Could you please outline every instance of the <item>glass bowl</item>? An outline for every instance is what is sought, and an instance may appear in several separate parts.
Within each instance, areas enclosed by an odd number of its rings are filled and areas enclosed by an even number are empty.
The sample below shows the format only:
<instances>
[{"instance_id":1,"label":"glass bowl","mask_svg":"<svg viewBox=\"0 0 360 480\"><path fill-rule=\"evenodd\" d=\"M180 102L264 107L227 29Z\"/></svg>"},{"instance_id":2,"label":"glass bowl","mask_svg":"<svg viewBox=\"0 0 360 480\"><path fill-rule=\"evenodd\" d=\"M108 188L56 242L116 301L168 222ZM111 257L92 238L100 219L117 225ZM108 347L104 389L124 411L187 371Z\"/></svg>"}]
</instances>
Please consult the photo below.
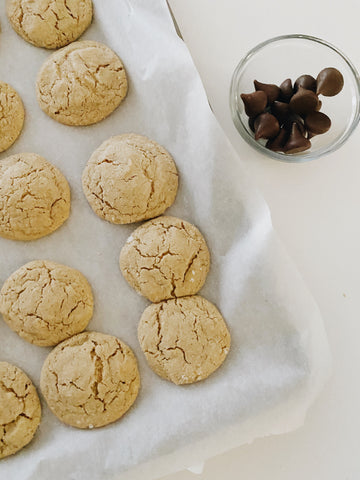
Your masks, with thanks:
<instances>
[{"instance_id":1,"label":"glass bowl","mask_svg":"<svg viewBox=\"0 0 360 480\"><path fill-rule=\"evenodd\" d=\"M349 137L359 122L360 98L360 80L358 72L346 56L334 46L321 39L301 34L290 34L270 39L256 46L240 61L233 74L230 92L230 107L234 123L241 136L253 147L262 153L273 158L284 161L297 162L311 160L332 152L341 146ZM330 117L332 124L330 130L324 134L315 136L311 140L312 145L310 149L296 154L290 154L275 152L266 148L264 140L256 141L248 123L248 117L244 110L244 105L240 96L243 93L250 93L255 90L253 81L280 85L286 78L291 78L293 82L302 74L309 74L316 78L319 72L326 67L335 67L341 72L344 78L344 87L338 95L331 97L320 96L322 103L321 111Z\"/></svg>"}]
</instances>

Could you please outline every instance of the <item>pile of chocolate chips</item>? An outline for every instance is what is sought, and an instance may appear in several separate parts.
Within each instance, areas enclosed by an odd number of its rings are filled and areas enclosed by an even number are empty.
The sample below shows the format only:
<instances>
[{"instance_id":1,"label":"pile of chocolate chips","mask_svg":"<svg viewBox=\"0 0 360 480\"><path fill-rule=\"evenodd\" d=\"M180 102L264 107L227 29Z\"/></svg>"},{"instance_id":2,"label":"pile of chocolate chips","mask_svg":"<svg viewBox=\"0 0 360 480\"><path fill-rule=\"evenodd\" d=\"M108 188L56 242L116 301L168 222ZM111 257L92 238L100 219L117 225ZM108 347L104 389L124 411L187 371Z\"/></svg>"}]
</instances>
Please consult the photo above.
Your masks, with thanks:
<instances>
[{"instance_id":1,"label":"pile of chocolate chips","mask_svg":"<svg viewBox=\"0 0 360 480\"><path fill-rule=\"evenodd\" d=\"M254 133L256 140L263 139L267 140L265 147L273 151L291 154L305 151L311 147L310 139L314 136L327 132L332 124L329 117L320 111L322 103L319 99L319 94L330 97L336 95L342 90L344 83L343 76L337 69L330 67L322 70L318 75L316 79L310 75L301 75L292 86L291 78L285 80L280 86L254 81L255 92L248 94L240 94L244 103L245 111L249 118L249 126Z\"/></svg>"}]
</instances>

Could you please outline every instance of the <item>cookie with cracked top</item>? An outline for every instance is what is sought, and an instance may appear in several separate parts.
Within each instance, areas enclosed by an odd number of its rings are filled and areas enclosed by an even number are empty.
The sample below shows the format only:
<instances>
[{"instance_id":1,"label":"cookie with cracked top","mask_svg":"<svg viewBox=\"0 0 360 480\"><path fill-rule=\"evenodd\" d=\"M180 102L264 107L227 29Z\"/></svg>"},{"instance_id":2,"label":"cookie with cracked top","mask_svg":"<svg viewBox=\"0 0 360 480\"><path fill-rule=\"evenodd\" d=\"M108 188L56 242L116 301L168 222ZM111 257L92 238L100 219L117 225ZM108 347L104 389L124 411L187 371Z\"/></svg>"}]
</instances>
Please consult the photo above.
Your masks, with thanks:
<instances>
[{"instance_id":1,"label":"cookie with cracked top","mask_svg":"<svg viewBox=\"0 0 360 480\"><path fill-rule=\"evenodd\" d=\"M153 302L157 302L171 298L192 295L198 292L205 282L210 266L210 255L205 239L195 226L181 219L168 216L161 216L138 227L129 238L120 253L120 268L127 282L138 292Z\"/></svg>"},{"instance_id":2,"label":"cookie with cracked top","mask_svg":"<svg viewBox=\"0 0 360 480\"><path fill-rule=\"evenodd\" d=\"M60 227L70 215L70 190L67 181L63 175L57 168L42 157L34 153L20 153L8 157L0 161L0 236L11 240L35 240L51 233Z\"/></svg>"},{"instance_id":3,"label":"cookie with cracked top","mask_svg":"<svg viewBox=\"0 0 360 480\"><path fill-rule=\"evenodd\" d=\"M16 140L19 136L23 128L25 112L22 101L19 95L11 86L4 82L0 82L0 125L1 129L0 144L0 152L7 150Z\"/></svg>"},{"instance_id":4,"label":"cookie with cracked top","mask_svg":"<svg viewBox=\"0 0 360 480\"><path fill-rule=\"evenodd\" d=\"M12 26L17 33L24 39L35 46L50 49L54 49L65 46L77 39L89 26L92 20L93 12L92 0L6 0L7 15Z\"/></svg>"},{"instance_id":5,"label":"cookie with cracked top","mask_svg":"<svg viewBox=\"0 0 360 480\"><path fill-rule=\"evenodd\" d=\"M151 305L145 309L138 327L138 336L140 344L149 365L156 374L178 385L193 383L203 380L215 371L224 362L230 347L231 338L223 317L214 305L201 296L196 295L176 299L172 299Z\"/></svg>"},{"instance_id":6,"label":"cookie with cracked top","mask_svg":"<svg viewBox=\"0 0 360 480\"><path fill-rule=\"evenodd\" d=\"M13 273L5 282L0 292L0 312L8 326L26 340L38 346L52 346L84 330L87 326L93 314L93 298L91 288L86 278L78 271L70 267L46 260L36 260L26 264Z\"/></svg>"},{"instance_id":7,"label":"cookie with cracked top","mask_svg":"<svg viewBox=\"0 0 360 480\"><path fill-rule=\"evenodd\" d=\"M92 209L99 217L116 224L126 224L154 218L163 213L174 202L178 187L178 175L175 163L168 151L156 142L144 136L136 134L124 134L112 137L102 143L98 149L93 153L87 164L82 177L83 190Z\"/></svg>"},{"instance_id":8,"label":"cookie with cracked top","mask_svg":"<svg viewBox=\"0 0 360 480\"><path fill-rule=\"evenodd\" d=\"M0 362L0 459L12 455L28 444L33 438L40 422L41 416L41 407L38 395L32 382L23 371L19 368L6 362Z\"/></svg>"},{"instance_id":9,"label":"cookie with cracked top","mask_svg":"<svg viewBox=\"0 0 360 480\"><path fill-rule=\"evenodd\" d=\"M76 428L94 428L104 426L121 418L135 402L140 386L140 378L136 359L131 349L123 342L116 337L97 332L84 332L62 342L52 350L46 359L42 368L40 384L41 390L50 409L63 422Z\"/></svg>"},{"instance_id":10,"label":"cookie with cracked top","mask_svg":"<svg viewBox=\"0 0 360 480\"><path fill-rule=\"evenodd\" d=\"M126 72L120 59L113 50L101 43L94 41L77 41L51 54L44 63L37 76L36 89L38 102L42 110L53 119L65 125L78 126L84 126L93 124L102 120L112 113L120 104L126 96L128 87Z\"/></svg>"}]
</instances>

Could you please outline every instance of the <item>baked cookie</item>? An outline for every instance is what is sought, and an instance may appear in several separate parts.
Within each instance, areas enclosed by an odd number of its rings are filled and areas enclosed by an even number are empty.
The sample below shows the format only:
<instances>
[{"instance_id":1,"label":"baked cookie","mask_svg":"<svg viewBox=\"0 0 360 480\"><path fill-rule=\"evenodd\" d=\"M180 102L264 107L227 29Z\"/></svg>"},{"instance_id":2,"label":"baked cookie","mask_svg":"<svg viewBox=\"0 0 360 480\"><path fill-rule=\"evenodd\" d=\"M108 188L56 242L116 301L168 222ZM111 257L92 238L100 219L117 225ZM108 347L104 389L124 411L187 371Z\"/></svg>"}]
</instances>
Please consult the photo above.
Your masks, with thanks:
<instances>
[{"instance_id":1,"label":"baked cookie","mask_svg":"<svg viewBox=\"0 0 360 480\"><path fill-rule=\"evenodd\" d=\"M93 13L92 0L6 0L7 15L14 30L25 40L38 47L44 47L50 49L54 49L67 45L75 40L87 29L91 22Z\"/></svg>"},{"instance_id":2,"label":"baked cookie","mask_svg":"<svg viewBox=\"0 0 360 480\"><path fill-rule=\"evenodd\" d=\"M178 185L178 176L175 164L169 153L160 145L144 136L133 134L124 134L107 139L92 155L83 173L83 189L86 197L91 207L98 216L110 222L118 224L126 224L156 217L161 214L175 201Z\"/></svg>"},{"instance_id":3,"label":"baked cookie","mask_svg":"<svg viewBox=\"0 0 360 480\"><path fill-rule=\"evenodd\" d=\"M50 55L43 65L39 72L36 85L38 102L42 110L51 117L61 123L74 126L89 125L101 121L117 108L126 95L127 91L127 79L124 67L118 56L106 45L93 41L80 41L71 44Z\"/></svg>"},{"instance_id":4,"label":"baked cookie","mask_svg":"<svg viewBox=\"0 0 360 480\"><path fill-rule=\"evenodd\" d=\"M41 414L41 405L35 388L31 381L21 369L6 362L0 362L0 459L15 453L29 443L34 436L40 422Z\"/></svg>"},{"instance_id":5,"label":"baked cookie","mask_svg":"<svg viewBox=\"0 0 360 480\"><path fill-rule=\"evenodd\" d=\"M0 152L4 151L10 147L13 144L20 134L23 127L25 113L22 101L18 94L11 86L4 82L0 82L0 129L1 133L0 140Z\"/></svg>"},{"instance_id":6,"label":"baked cookie","mask_svg":"<svg viewBox=\"0 0 360 480\"><path fill-rule=\"evenodd\" d=\"M167 300L157 304L153 304L146 308L141 318L138 330L138 336L141 347L152 370L160 376L178 385L193 383L205 379L219 367L225 359L230 347L230 334L220 313L214 305L199 295Z\"/></svg>"},{"instance_id":7,"label":"baked cookie","mask_svg":"<svg viewBox=\"0 0 360 480\"><path fill-rule=\"evenodd\" d=\"M68 183L60 171L42 157L33 153L20 153L8 157L0 162L0 236L10 239L19 240L33 240L50 234L62 225L68 217L70 212L70 191Z\"/></svg>"},{"instance_id":8,"label":"baked cookie","mask_svg":"<svg viewBox=\"0 0 360 480\"><path fill-rule=\"evenodd\" d=\"M153 302L158 302L165 299L196 294L204 284L210 265L210 255L204 238L195 226L178 218L167 216L161 216L146 223L137 228L129 238L120 253L120 268L126 280L135 290Z\"/></svg>"},{"instance_id":9,"label":"baked cookie","mask_svg":"<svg viewBox=\"0 0 360 480\"><path fill-rule=\"evenodd\" d=\"M137 396L140 385L140 379L136 359L131 349L124 343L115 337L97 332L84 332L64 341L52 350L44 363L41 374L41 389L49 407L58 418L65 423L78 428L91 428L104 426L119 419L133 404Z\"/></svg>"},{"instance_id":10,"label":"baked cookie","mask_svg":"<svg viewBox=\"0 0 360 480\"><path fill-rule=\"evenodd\" d=\"M49 261L36 260L26 264L11 275L4 284L0 293L0 312L8 326L26 340L39 346L52 346L84 330L88 324L93 314L93 298L91 288L85 277L78 271L70 267Z\"/></svg>"}]
</instances>

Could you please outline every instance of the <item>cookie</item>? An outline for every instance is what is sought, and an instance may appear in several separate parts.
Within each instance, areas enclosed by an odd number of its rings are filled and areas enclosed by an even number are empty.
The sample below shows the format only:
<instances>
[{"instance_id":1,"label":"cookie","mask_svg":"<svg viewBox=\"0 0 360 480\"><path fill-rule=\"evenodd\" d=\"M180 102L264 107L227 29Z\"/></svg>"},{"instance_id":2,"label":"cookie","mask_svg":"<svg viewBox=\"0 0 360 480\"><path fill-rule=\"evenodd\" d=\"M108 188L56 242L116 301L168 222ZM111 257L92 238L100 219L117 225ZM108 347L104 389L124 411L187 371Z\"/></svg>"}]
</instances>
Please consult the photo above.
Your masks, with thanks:
<instances>
[{"instance_id":1,"label":"cookie","mask_svg":"<svg viewBox=\"0 0 360 480\"><path fill-rule=\"evenodd\" d=\"M107 139L92 155L83 173L83 189L86 197L91 207L98 216L110 222L118 224L126 224L156 217L161 214L175 201L178 185L178 176L175 164L169 153L160 145L144 136L133 134L124 134Z\"/></svg>"},{"instance_id":2,"label":"cookie","mask_svg":"<svg viewBox=\"0 0 360 480\"><path fill-rule=\"evenodd\" d=\"M70 210L70 191L69 186L65 178L59 170L39 155L32 153L20 153L6 158L0 162L0 236L8 239L19 240L34 240L49 234L61 226L69 216Z\"/></svg>"},{"instance_id":3,"label":"cookie","mask_svg":"<svg viewBox=\"0 0 360 480\"><path fill-rule=\"evenodd\" d=\"M57 121L66 125L78 126L94 124L102 120L113 112L123 100L127 92L127 79L124 67L118 56L106 45L93 41L80 41L71 44L50 55L43 65L38 74L36 88L38 101L41 108L45 113Z\"/></svg>"},{"instance_id":4,"label":"cookie","mask_svg":"<svg viewBox=\"0 0 360 480\"><path fill-rule=\"evenodd\" d=\"M138 330L138 336L141 347L152 370L160 376L178 385L193 383L205 379L223 363L230 348L230 334L220 313L214 305L199 295L167 300L157 304L153 304L146 308L141 318Z\"/></svg>"},{"instance_id":5,"label":"cookie","mask_svg":"<svg viewBox=\"0 0 360 480\"><path fill-rule=\"evenodd\" d=\"M85 277L78 271L70 267L49 261L36 260L26 264L13 273L4 284L0 293L0 312L8 326L29 342L39 346L52 346L84 330L88 324L93 314L93 298L91 288Z\"/></svg>"},{"instance_id":6,"label":"cookie","mask_svg":"<svg viewBox=\"0 0 360 480\"><path fill-rule=\"evenodd\" d=\"M96 332L84 332L64 341L52 350L45 361L41 373L41 390L50 409L63 422L77 428L91 428L104 426L119 419L133 404L137 396L140 385L140 379L136 359L131 349L116 337Z\"/></svg>"},{"instance_id":7,"label":"cookie","mask_svg":"<svg viewBox=\"0 0 360 480\"><path fill-rule=\"evenodd\" d=\"M122 249L120 255L120 268L126 280L135 290L153 302L158 302L165 299L196 294L204 284L210 265L210 255L204 238L195 226L178 218L167 216L161 216L142 225L133 232Z\"/></svg>"},{"instance_id":8,"label":"cookie","mask_svg":"<svg viewBox=\"0 0 360 480\"><path fill-rule=\"evenodd\" d=\"M0 140L0 152L4 151L12 145L19 136L22 130L24 121L24 109L22 101L18 94L11 86L4 82L0 82L0 129L1 133Z\"/></svg>"},{"instance_id":9,"label":"cookie","mask_svg":"<svg viewBox=\"0 0 360 480\"><path fill-rule=\"evenodd\" d=\"M6 0L7 15L12 26L17 33L25 40L38 47L43 47L49 49L55 49L67 45L75 40L87 29L91 22L93 13L92 0Z\"/></svg>"},{"instance_id":10,"label":"cookie","mask_svg":"<svg viewBox=\"0 0 360 480\"><path fill-rule=\"evenodd\" d=\"M40 422L41 414L41 405L35 388L31 381L24 372L17 367L5 362L0 362L0 459L15 453L29 443L33 438Z\"/></svg>"}]
</instances>

